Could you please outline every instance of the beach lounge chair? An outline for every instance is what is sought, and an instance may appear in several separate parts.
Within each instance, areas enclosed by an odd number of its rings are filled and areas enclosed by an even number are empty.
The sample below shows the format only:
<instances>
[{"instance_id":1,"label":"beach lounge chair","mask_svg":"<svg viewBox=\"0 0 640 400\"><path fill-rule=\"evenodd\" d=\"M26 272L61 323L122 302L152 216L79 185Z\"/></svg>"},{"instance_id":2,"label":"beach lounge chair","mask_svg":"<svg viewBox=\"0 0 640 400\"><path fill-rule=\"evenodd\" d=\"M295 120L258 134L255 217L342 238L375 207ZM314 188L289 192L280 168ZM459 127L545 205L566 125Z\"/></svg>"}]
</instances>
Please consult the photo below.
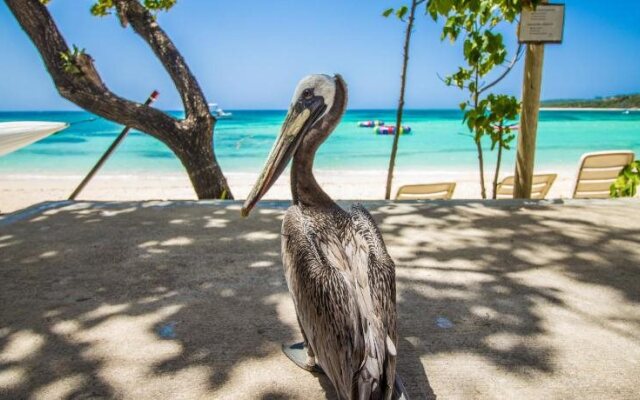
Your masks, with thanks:
<instances>
[{"instance_id":1,"label":"beach lounge chair","mask_svg":"<svg viewBox=\"0 0 640 400\"><path fill-rule=\"evenodd\" d=\"M582 156L573 192L573 198L610 198L610 186L616 179L622 168L634 160L634 153L631 151L611 151L605 152L586 153Z\"/></svg>"},{"instance_id":2,"label":"beach lounge chair","mask_svg":"<svg viewBox=\"0 0 640 400\"><path fill-rule=\"evenodd\" d=\"M539 174L533 176L532 182L531 199L544 199L548 193L558 174ZM515 176L508 176L499 183L497 187L497 198L500 199L513 198L515 180Z\"/></svg>"},{"instance_id":3,"label":"beach lounge chair","mask_svg":"<svg viewBox=\"0 0 640 400\"><path fill-rule=\"evenodd\" d=\"M432 200L441 199L446 200L451 199L456 186L456 182L445 182L443 183L420 184L412 185L404 185L399 188L396 196L396 200Z\"/></svg>"}]
</instances>

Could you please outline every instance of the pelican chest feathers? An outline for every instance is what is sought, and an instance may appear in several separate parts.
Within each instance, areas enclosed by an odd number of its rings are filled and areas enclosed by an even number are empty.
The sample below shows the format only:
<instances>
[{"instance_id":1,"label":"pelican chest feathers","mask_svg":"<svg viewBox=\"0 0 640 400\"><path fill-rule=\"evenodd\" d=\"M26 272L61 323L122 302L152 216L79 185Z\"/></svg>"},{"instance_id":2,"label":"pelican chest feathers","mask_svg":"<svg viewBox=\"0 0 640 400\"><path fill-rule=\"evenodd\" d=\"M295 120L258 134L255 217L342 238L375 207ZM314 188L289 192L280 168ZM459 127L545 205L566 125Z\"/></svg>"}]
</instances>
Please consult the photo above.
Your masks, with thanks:
<instances>
[{"instance_id":1,"label":"pelican chest feathers","mask_svg":"<svg viewBox=\"0 0 640 400\"><path fill-rule=\"evenodd\" d=\"M300 81L294 93L289 111L263 170L243 206L242 214L246 216L270 188L292 159L291 186L293 204L286 212L282 227L282 256L285 276L295 307L304 343L285 348L285 353L300 366L308 370L322 370L331 381L341 399L378 399L407 398L396 374L397 317L396 313L395 266L388 254L381 235L371 215L361 205L352 206L349 211L342 210L321 188L312 173L314 157L318 148L336 127L344 114L347 102L347 87L341 76L311 75Z\"/></svg>"}]
</instances>

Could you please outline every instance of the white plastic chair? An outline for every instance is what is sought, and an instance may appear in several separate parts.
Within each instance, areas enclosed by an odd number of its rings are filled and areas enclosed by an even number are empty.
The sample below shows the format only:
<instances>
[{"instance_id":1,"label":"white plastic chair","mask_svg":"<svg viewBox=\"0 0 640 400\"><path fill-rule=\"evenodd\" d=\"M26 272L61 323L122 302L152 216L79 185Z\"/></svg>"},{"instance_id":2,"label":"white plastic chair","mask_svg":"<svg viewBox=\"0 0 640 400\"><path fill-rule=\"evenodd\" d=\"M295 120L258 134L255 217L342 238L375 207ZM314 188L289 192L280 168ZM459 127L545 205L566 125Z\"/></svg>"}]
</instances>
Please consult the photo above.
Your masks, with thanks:
<instances>
[{"instance_id":1,"label":"white plastic chair","mask_svg":"<svg viewBox=\"0 0 640 400\"><path fill-rule=\"evenodd\" d=\"M614 151L587 153L582 156L572 196L574 198L610 198L610 186L615 181L623 167L634 161L634 152L626 150L623 151Z\"/></svg>"},{"instance_id":2,"label":"white plastic chair","mask_svg":"<svg viewBox=\"0 0 640 400\"><path fill-rule=\"evenodd\" d=\"M531 199L544 199L548 193L558 174L539 174L533 176L532 182ZM497 198L500 199L513 198L515 182L515 176L508 176L499 183L497 187Z\"/></svg>"},{"instance_id":3,"label":"white plastic chair","mask_svg":"<svg viewBox=\"0 0 640 400\"><path fill-rule=\"evenodd\" d=\"M404 185L399 188L396 196L396 200L433 200L440 199L447 200L451 199L456 186L456 182L445 182L443 183L420 184L410 185Z\"/></svg>"}]
</instances>

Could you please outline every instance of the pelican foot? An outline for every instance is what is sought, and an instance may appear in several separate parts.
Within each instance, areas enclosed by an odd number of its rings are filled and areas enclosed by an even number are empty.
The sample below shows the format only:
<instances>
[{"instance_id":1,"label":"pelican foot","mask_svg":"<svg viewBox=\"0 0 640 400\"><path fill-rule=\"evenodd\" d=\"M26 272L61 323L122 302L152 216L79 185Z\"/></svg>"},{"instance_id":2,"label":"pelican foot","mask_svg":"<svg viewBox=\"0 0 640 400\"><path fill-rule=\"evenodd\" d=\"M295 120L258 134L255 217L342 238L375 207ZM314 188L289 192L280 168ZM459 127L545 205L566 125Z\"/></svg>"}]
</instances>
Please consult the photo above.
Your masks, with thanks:
<instances>
[{"instance_id":1,"label":"pelican foot","mask_svg":"<svg viewBox=\"0 0 640 400\"><path fill-rule=\"evenodd\" d=\"M392 398L394 400L409 400L409 397L406 391L406 389L402 380L399 375L396 375L396 379L394 387L394 392Z\"/></svg>"},{"instance_id":2,"label":"pelican foot","mask_svg":"<svg viewBox=\"0 0 640 400\"><path fill-rule=\"evenodd\" d=\"M394 392L393 399L396 400L409 400L409 398L405 391L400 393Z\"/></svg>"},{"instance_id":3,"label":"pelican foot","mask_svg":"<svg viewBox=\"0 0 640 400\"><path fill-rule=\"evenodd\" d=\"M317 364L316 364L314 359L308 356L307 350L304 346L303 342L290 345L282 345L282 349L285 355L299 367L310 372L317 373L324 373L321 367Z\"/></svg>"}]
</instances>

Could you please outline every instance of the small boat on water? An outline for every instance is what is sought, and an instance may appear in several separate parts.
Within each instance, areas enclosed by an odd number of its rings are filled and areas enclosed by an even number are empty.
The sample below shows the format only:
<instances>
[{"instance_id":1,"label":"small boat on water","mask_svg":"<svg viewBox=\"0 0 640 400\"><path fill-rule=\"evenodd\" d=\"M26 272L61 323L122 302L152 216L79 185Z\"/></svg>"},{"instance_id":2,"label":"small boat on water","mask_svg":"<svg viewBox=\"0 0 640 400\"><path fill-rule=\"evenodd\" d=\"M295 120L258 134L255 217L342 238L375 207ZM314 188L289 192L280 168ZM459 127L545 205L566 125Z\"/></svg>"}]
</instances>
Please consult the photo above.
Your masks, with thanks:
<instances>
[{"instance_id":1,"label":"small boat on water","mask_svg":"<svg viewBox=\"0 0 640 400\"><path fill-rule=\"evenodd\" d=\"M630 114L630 110L626 109L628 110L625 110L621 113L625 115L626 115Z\"/></svg>"},{"instance_id":2,"label":"small boat on water","mask_svg":"<svg viewBox=\"0 0 640 400\"><path fill-rule=\"evenodd\" d=\"M362 121L358 123L358 126L361 127L372 127L383 126L385 125L384 121L378 120L371 120L367 121Z\"/></svg>"},{"instance_id":3,"label":"small boat on water","mask_svg":"<svg viewBox=\"0 0 640 400\"><path fill-rule=\"evenodd\" d=\"M231 118L233 114L230 112L226 112L221 108L219 107L217 103L208 103L212 115L216 118L218 119L227 118Z\"/></svg>"},{"instance_id":4,"label":"small boat on water","mask_svg":"<svg viewBox=\"0 0 640 400\"><path fill-rule=\"evenodd\" d=\"M396 127L394 126L379 126L374 129L374 130L376 134L383 135L394 135L396 131ZM411 133L411 127L409 126L402 126L400 129L400 134L407 134Z\"/></svg>"},{"instance_id":5,"label":"small boat on water","mask_svg":"<svg viewBox=\"0 0 640 400\"><path fill-rule=\"evenodd\" d=\"M0 123L0 156L10 153L35 142L55 133L67 128L69 124L61 122L29 121L20 121L18 122L4 122Z\"/></svg>"}]
</instances>

